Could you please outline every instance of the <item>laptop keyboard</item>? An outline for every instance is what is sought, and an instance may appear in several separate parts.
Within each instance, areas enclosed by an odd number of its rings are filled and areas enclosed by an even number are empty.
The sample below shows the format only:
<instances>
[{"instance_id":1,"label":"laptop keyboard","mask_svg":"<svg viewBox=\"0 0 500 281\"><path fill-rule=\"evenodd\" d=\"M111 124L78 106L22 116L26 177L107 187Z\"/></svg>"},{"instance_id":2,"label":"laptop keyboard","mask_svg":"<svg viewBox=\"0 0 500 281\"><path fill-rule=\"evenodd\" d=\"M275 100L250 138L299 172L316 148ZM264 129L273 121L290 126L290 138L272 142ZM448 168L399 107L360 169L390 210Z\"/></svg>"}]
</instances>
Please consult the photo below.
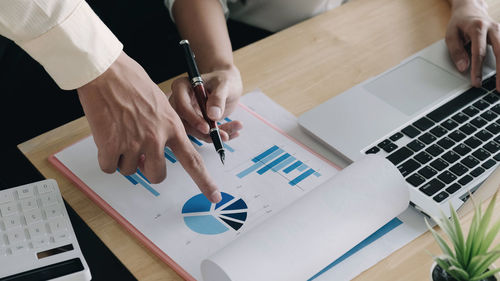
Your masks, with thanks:
<instances>
[{"instance_id":1,"label":"laptop keyboard","mask_svg":"<svg viewBox=\"0 0 500 281\"><path fill-rule=\"evenodd\" d=\"M482 88L472 88L443 105L364 152L368 154L376 154L382 152L389 154L386 158L395 164L406 180L410 184L437 202L441 202L470 182L490 169L494 168L500 160L500 94L495 89L495 75L483 82Z\"/></svg>"}]
</instances>

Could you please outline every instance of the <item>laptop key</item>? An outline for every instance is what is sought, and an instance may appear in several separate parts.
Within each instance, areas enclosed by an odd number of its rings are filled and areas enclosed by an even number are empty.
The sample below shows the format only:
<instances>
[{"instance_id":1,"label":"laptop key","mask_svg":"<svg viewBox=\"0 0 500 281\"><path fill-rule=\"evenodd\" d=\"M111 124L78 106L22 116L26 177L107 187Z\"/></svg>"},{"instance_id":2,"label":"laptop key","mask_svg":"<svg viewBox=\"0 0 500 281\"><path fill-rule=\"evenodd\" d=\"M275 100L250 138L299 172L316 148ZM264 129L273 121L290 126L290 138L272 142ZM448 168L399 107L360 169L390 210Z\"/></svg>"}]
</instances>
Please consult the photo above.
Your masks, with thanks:
<instances>
[{"instance_id":1,"label":"laptop key","mask_svg":"<svg viewBox=\"0 0 500 281\"><path fill-rule=\"evenodd\" d=\"M467 137L466 136L466 135L459 131L460 130L456 130L454 131L447 136L457 142L462 140Z\"/></svg>"},{"instance_id":2,"label":"laptop key","mask_svg":"<svg viewBox=\"0 0 500 281\"><path fill-rule=\"evenodd\" d=\"M472 117L480 112L478 109L472 106L468 106L468 107L461 111L470 117Z\"/></svg>"},{"instance_id":3,"label":"laptop key","mask_svg":"<svg viewBox=\"0 0 500 281\"><path fill-rule=\"evenodd\" d=\"M396 165L402 162L412 155L414 154L414 152L406 147L402 147L388 156L387 159L393 163L395 165Z\"/></svg>"},{"instance_id":4,"label":"laptop key","mask_svg":"<svg viewBox=\"0 0 500 281\"><path fill-rule=\"evenodd\" d=\"M492 155L489 152L482 148L480 148L478 149L472 153L473 156L478 159L482 161L490 157Z\"/></svg>"},{"instance_id":5,"label":"laptop key","mask_svg":"<svg viewBox=\"0 0 500 281\"><path fill-rule=\"evenodd\" d=\"M435 122L438 122L445 119L445 118L454 113L461 108L471 102L483 95L486 94L486 90L479 88L472 88L467 91L461 94L445 104L436 109L427 115L427 117Z\"/></svg>"},{"instance_id":6,"label":"laptop key","mask_svg":"<svg viewBox=\"0 0 500 281\"><path fill-rule=\"evenodd\" d=\"M446 137L444 138L443 138L437 142L438 145L445 149L451 148L455 143L454 141L447 137Z\"/></svg>"},{"instance_id":7,"label":"laptop key","mask_svg":"<svg viewBox=\"0 0 500 281\"><path fill-rule=\"evenodd\" d=\"M390 144L392 142L388 139L386 139L384 140L377 145L379 148L382 148Z\"/></svg>"},{"instance_id":8,"label":"laptop key","mask_svg":"<svg viewBox=\"0 0 500 281\"><path fill-rule=\"evenodd\" d=\"M500 133L500 125L499 125L496 123L492 123L492 124L486 127L486 131L487 130L490 132L495 135L499 133Z\"/></svg>"},{"instance_id":9,"label":"laptop key","mask_svg":"<svg viewBox=\"0 0 500 281\"><path fill-rule=\"evenodd\" d=\"M438 175L438 180L439 179L444 182L444 183L449 184L458 178L455 175L448 171L446 171Z\"/></svg>"},{"instance_id":10,"label":"laptop key","mask_svg":"<svg viewBox=\"0 0 500 281\"><path fill-rule=\"evenodd\" d=\"M408 160L402 164L401 164L398 166L397 167L403 176L404 177L405 177L410 174L414 171L421 166L419 163L412 159L410 159Z\"/></svg>"},{"instance_id":11,"label":"laptop key","mask_svg":"<svg viewBox=\"0 0 500 281\"><path fill-rule=\"evenodd\" d=\"M382 149L388 153L389 153L393 151L399 147L397 145L393 143L389 143L389 144L383 147Z\"/></svg>"},{"instance_id":12,"label":"laptop key","mask_svg":"<svg viewBox=\"0 0 500 281\"><path fill-rule=\"evenodd\" d=\"M375 154L379 152L380 150L380 148L379 148L375 146L376 147L373 147L365 152L365 154Z\"/></svg>"},{"instance_id":13,"label":"laptop key","mask_svg":"<svg viewBox=\"0 0 500 281\"><path fill-rule=\"evenodd\" d=\"M453 152L454 151L462 156L463 156L470 152L471 150L472 149L463 144L459 144L453 148Z\"/></svg>"},{"instance_id":14,"label":"laptop key","mask_svg":"<svg viewBox=\"0 0 500 281\"><path fill-rule=\"evenodd\" d=\"M426 179L420 175L416 173L410 176L411 177L406 178L406 181L415 187L417 187L419 186L426 181Z\"/></svg>"},{"instance_id":15,"label":"laptop key","mask_svg":"<svg viewBox=\"0 0 500 281\"><path fill-rule=\"evenodd\" d=\"M460 161L460 163L461 163L469 168L472 168L476 166L480 163L478 160L473 157L469 155Z\"/></svg>"},{"instance_id":16,"label":"laptop key","mask_svg":"<svg viewBox=\"0 0 500 281\"><path fill-rule=\"evenodd\" d=\"M464 141L464 143L468 146L472 148L476 148L482 144L483 144L483 142L475 137L473 136Z\"/></svg>"},{"instance_id":17,"label":"laptop key","mask_svg":"<svg viewBox=\"0 0 500 281\"><path fill-rule=\"evenodd\" d=\"M436 126L429 131L435 136L439 138L440 137L446 134L447 132L448 131L444 128L440 126Z\"/></svg>"},{"instance_id":18,"label":"laptop key","mask_svg":"<svg viewBox=\"0 0 500 281\"><path fill-rule=\"evenodd\" d=\"M399 140L400 139L404 136L402 133L398 132L399 133L396 133L390 137L390 140L395 141Z\"/></svg>"},{"instance_id":19,"label":"laptop key","mask_svg":"<svg viewBox=\"0 0 500 281\"><path fill-rule=\"evenodd\" d=\"M441 171L450 165L447 162L440 158L439 158L430 163L430 164L433 168L439 171Z\"/></svg>"},{"instance_id":20,"label":"laptop key","mask_svg":"<svg viewBox=\"0 0 500 281\"><path fill-rule=\"evenodd\" d=\"M429 144L435 141L436 139L437 138L433 136L433 135L429 133L426 133L424 134L418 138L421 141L426 144Z\"/></svg>"},{"instance_id":21,"label":"laptop key","mask_svg":"<svg viewBox=\"0 0 500 281\"><path fill-rule=\"evenodd\" d=\"M464 125L459 128L459 130L463 132L464 134L469 135L476 131L477 129L472 125L468 123Z\"/></svg>"},{"instance_id":22,"label":"laptop key","mask_svg":"<svg viewBox=\"0 0 500 281\"><path fill-rule=\"evenodd\" d=\"M482 167L486 169L486 170L491 168L491 167L495 166L496 162L495 160L491 159L488 160L481 165Z\"/></svg>"},{"instance_id":23,"label":"laptop key","mask_svg":"<svg viewBox=\"0 0 500 281\"><path fill-rule=\"evenodd\" d=\"M496 85L495 81L496 79L495 75L491 77L484 81L482 87L488 90L489 91L495 89Z\"/></svg>"},{"instance_id":24,"label":"laptop key","mask_svg":"<svg viewBox=\"0 0 500 281\"><path fill-rule=\"evenodd\" d=\"M433 177L433 176L437 174L437 171L432 168L428 166L426 166L424 167L418 171L418 173L427 179L429 179Z\"/></svg>"},{"instance_id":25,"label":"laptop key","mask_svg":"<svg viewBox=\"0 0 500 281\"><path fill-rule=\"evenodd\" d=\"M482 147L491 153L495 153L500 150L500 145L497 143L493 141L491 141L487 143ZM497 160L496 158L495 160Z\"/></svg>"},{"instance_id":26,"label":"laptop key","mask_svg":"<svg viewBox=\"0 0 500 281\"><path fill-rule=\"evenodd\" d=\"M490 110L487 111L480 115L483 118L489 121L491 121L495 119L498 115L498 114Z\"/></svg>"},{"instance_id":27,"label":"laptop key","mask_svg":"<svg viewBox=\"0 0 500 281\"><path fill-rule=\"evenodd\" d=\"M475 136L483 141L487 141L488 140L492 137L493 137L493 135L487 131L483 129L484 130L482 130L475 134Z\"/></svg>"},{"instance_id":28,"label":"laptop key","mask_svg":"<svg viewBox=\"0 0 500 281\"><path fill-rule=\"evenodd\" d=\"M443 152L445 151L442 148L435 144L431 145L433 146L428 147L425 151L434 156L437 156Z\"/></svg>"},{"instance_id":29,"label":"laptop key","mask_svg":"<svg viewBox=\"0 0 500 281\"><path fill-rule=\"evenodd\" d=\"M481 167L477 167L477 168L470 172L470 175L474 176L472 177L477 177L481 175L481 174L485 172L485 169Z\"/></svg>"},{"instance_id":30,"label":"laptop key","mask_svg":"<svg viewBox=\"0 0 500 281\"><path fill-rule=\"evenodd\" d=\"M440 124L444 127L449 130L451 130L457 127L458 125L458 123L457 123L451 119L447 119L447 120Z\"/></svg>"},{"instance_id":31,"label":"laptop key","mask_svg":"<svg viewBox=\"0 0 500 281\"><path fill-rule=\"evenodd\" d=\"M493 94L488 94L488 95L483 98L483 99L491 104L492 104L498 101L499 99L499 97L497 95Z\"/></svg>"},{"instance_id":32,"label":"laptop key","mask_svg":"<svg viewBox=\"0 0 500 281\"><path fill-rule=\"evenodd\" d=\"M496 161L500 161L500 153L497 154L493 157Z\"/></svg>"},{"instance_id":33,"label":"laptop key","mask_svg":"<svg viewBox=\"0 0 500 281\"><path fill-rule=\"evenodd\" d=\"M463 165L459 163L457 163L449 169L452 172L456 175L458 176L462 176L464 174L468 171L468 168Z\"/></svg>"},{"instance_id":34,"label":"laptop key","mask_svg":"<svg viewBox=\"0 0 500 281\"><path fill-rule=\"evenodd\" d=\"M421 163L421 164L425 164L433 159L433 157L429 154L424 151L415 156L414 159Z\"/></svg>"},{"instance_id":35,"label":"laptop key","mask_svg":"<svg viewBox=\"0 0 500 281\"><path fill-rule=\"evenodd\" d=\"M460 155L455 152L452 150L449 151L442 155L442 158L445 160L449 163L453 163L460 159Z\"/></svg>"},{"instance_id":36,"label":"laptop key","mask_svg":"<svg viewBox=\"0 0 500 281\"><path fill-rule=\"evenodd\" d=\"M461 188L461 185L457 183L455 183L449 186L449 187L445 189L449 194L452 194L457 191Z\"/></svg>"},{"instance_id":37,"label":"laptop key","mask_svg":"<svg viewBox=\"0 0 500 281\"><path fill-rule=\"evenodd\" d=\"M487 121L480 117L477 117L475 118L469 122L472 123L475 127L480 128L488 123L487 122Z\"/></svg>"},{"instance_id":38,"label":"laptop key","mask_svg":"<svg viewBox=\"0 0 500 281\"><path fill-rule=\"evenodd\" d=\"M497 104L493 106L490 110L491 110L497 113L498 114L500 114L500 104Z\"/></svg>"},{"instance_id":39,"label":"laptop key","mask_svg":"<svg viewBox=\"0 0 500 281\"><path fill-rule=\"evenodd\" d=\"M434 122L429 119L425 117L424 117L413 123L413 127L414 126L422 131L424 131L428 129L434 125Z\"/></svg>"},{"instance_id":40,"label":"laptop key","mask_svg":"<svg viewBox=\"0 0 500 281\"><path fill-rule=\"evenodd\" d=\"M400 131L403 133L403 134L411 138L413 138L419 135L420 133L420 131L411 125L410 125Z\"/></svg>"},{"instance_id":41,"label":"laptop key","mask_svg":"<svg viewBox=\"0 0 500 281\"><path fill-rule=\"evenodd\" d=\"M423 185L420 189L423 193L429 196L431 196L438 192L440 190L445 187L445 184L438 180L438 179L434 179Z\"/></svg>"},{"instance_id":42,"label":"laptop key","mask_svg":"<svg viewBox=\"0 0 500 281\"><path fill-rule=\"evenodd\" d=\"M414 140L408 144L407 147L408 147L414 151L415 152L417 152L424 148L426 146L423 143L417 140Z\"/></svg>"},{"instance_id":43,"label":"laptop key","mask_svg":"<svg viewBox=\"0 0 500 281\"><path fill-rule=\"evenodd\" d=\"M485 101L481 99L481 100L478 101L473 104L473 106L479 109L479 110L483 110L487 108L489 105L490 104Z\"/></svg>"},{"instance_id":44,"label":"laptop key","mask_svg":"<svg viewBox=\"0 0 500 281\"><path fill-rule=\"evenodd\" d=\"M457 114L452 117L452 119L458 123L463 123L469 119L469 117L465 114L461 112Z\"/></svg>"},{"instance_id":45,"label":"laptop key","mask_svg":"<svg viewBox=\"0 0 500 281\"><path fill-rule=\"evenodd\" d=\"M432 198L437 202L439 203L441 202L449 196L449 194L447 192L443 191L441 192Z\"/></svg>"},{"instance_id":46,"label":"laptop key","mask_svg":"<svg viewBox=\"0 0 500 281\"><path fill-rule=\"evenodd\" d=\"M469 175L467 175L458 180L458 183L462 185L463 186L469 183L473 180L473 177Z\"/></svg>"}]
</instances>

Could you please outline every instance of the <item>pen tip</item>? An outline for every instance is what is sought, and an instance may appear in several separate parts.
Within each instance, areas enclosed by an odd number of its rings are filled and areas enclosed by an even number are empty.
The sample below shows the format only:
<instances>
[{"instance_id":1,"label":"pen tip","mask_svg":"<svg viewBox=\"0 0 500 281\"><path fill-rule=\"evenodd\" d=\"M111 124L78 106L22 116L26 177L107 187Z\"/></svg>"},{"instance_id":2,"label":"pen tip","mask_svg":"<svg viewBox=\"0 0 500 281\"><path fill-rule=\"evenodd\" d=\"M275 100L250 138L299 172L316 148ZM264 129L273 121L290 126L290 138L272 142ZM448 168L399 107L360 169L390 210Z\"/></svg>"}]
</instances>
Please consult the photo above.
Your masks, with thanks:
<instances>
[{"instance_id":1,"label":"pen tip","mask_svg":"<svg viewBox=\"0 0 500 281\"><path fill-rule=\"evenodd\" d=\"M222 164L224 165L225 159L225 155L224 150L220 150L219 153Z\"/></svg>"}]
</instances>

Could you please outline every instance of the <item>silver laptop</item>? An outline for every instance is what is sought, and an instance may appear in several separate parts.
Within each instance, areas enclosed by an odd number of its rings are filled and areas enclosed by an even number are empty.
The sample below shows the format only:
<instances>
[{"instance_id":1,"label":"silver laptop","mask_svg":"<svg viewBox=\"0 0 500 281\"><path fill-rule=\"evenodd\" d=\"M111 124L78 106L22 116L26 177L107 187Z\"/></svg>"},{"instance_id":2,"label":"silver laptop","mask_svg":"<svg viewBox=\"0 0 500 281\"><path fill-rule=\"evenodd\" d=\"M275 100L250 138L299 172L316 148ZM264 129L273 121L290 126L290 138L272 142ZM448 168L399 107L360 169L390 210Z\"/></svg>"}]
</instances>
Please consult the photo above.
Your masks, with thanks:
<instances>
[{"instance_id":1,"label":"silver laptop","mask_svg":"<svg viewBox=\"0 0 500 281\"><path fill-rule=\"evenodd\" d=\"M468 73L462 74L457 71L450 59L445 43L441 40L408 58L395 67L346 91L305 113L298 118L300 126L323 142L349 161L354 161L369 153L382 155L396 165L408 183L411 204L428 215L438 215L441 208L449 216L449 201L457 210L468 197L468 190L473 191L497 166L500 160L500 94L495 91L495 59L490 48L483 67L483 82L481 88L472 88L470 82Z\"/></svg>"}]
</instances>

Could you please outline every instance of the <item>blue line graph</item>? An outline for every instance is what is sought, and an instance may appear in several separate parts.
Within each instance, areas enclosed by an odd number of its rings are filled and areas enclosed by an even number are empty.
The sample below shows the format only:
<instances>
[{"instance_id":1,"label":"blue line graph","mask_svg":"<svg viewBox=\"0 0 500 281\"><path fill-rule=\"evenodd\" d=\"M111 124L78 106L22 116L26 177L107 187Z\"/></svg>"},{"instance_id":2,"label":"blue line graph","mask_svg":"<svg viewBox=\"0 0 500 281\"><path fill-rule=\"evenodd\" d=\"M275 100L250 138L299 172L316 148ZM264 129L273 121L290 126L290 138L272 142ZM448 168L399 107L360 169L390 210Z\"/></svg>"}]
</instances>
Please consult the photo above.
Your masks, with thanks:
<instances>
[{"instance_id":1,"label":"blue line graph","mask_svg":"<svg viewBox=\"0 0 500 281\"><path fill-rule=\"evenodd\" d=\"M204 144L196 138L190 135L188 135L188 138L194 143L199 146L201 146Z\"/></svg>"},{"instance_id":2,"label":"blue line graph","mask_svg":"<svg viewBox=\"0 0 500 281\"><path fill-rule=\"evenodd\" d=\"M236 176L241 179L254 172L259 175L264 175L267 171L278 172L282 172L288 175L293 175L294 170L300 173L287 183L291 186L295 186L307 178L312 175L320 178L321 174L308 166L308 165L299 160L276 145L269 148L253 158L252 159L253 164L249 167L239 172Z\"/></svg>"}]
</instances>

